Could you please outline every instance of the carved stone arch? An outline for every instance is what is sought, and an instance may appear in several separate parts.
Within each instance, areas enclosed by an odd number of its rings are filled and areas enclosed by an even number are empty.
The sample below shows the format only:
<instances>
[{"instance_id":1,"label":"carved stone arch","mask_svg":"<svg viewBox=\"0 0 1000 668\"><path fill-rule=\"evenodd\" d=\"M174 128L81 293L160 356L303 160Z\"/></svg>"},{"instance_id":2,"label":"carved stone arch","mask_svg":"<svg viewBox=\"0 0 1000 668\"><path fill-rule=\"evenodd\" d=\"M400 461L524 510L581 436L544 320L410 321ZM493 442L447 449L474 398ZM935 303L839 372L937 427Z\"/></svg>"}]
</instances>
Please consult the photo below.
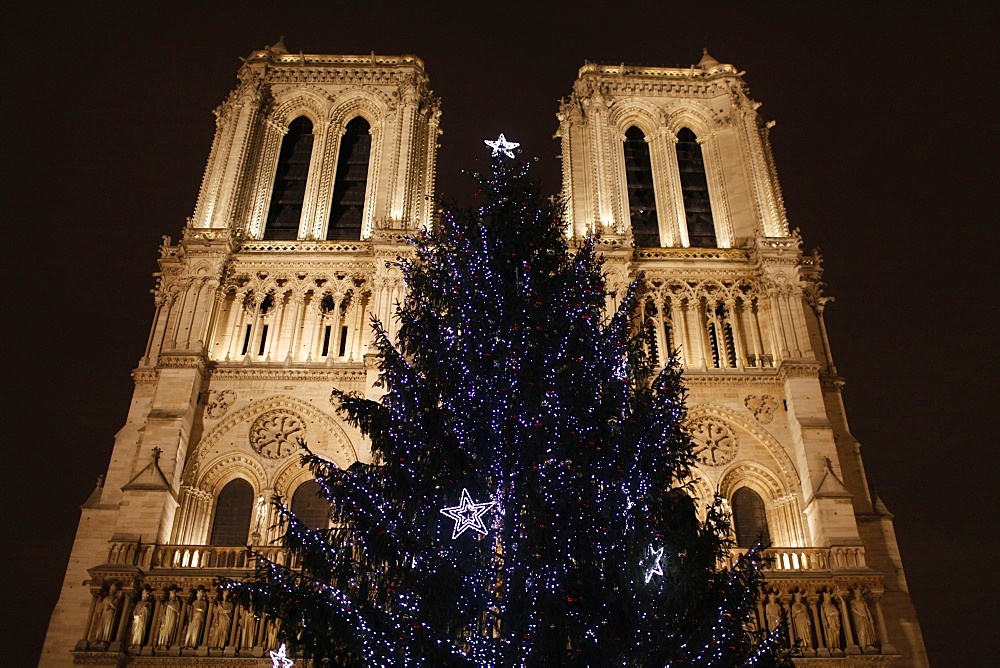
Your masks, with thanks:
<instances>
[{"instance_id":1,"label":"carved stone arch","mask_svg":"<svg viewBox=\"0 0 1000 668\"><path fill-rule=\"evenodd\" d=\"M719 483L719 492L725 498L731 500L738 490L745 487L756 493L764 503L768 531L773 544L789 547L800 547L804 545L805 528L801 511L799 494L785 485L776 473L760 463L745 460L735 463L724 471Z\"/></svg>"},{"instance_id":2,"label":"carved stone arch","mask_svg":"<svg viewBox=\"0 0 1000 668\"><path fill-rule=\"evenodd\" d=\"M744 461L732 463L723 473L720 479L718 489L720 494L726 498L731 498L733 493L739 488L746 486L758 493L765 502L778 500L790 493L779 477L773 472L758 462Z\"/></svg>"},{"instance_id":3,"label":"carved stone arch","mask_svg":"<svg viewBox=\"0 0 1000 668\"><path fill-rule=\"evenodd\" d=\"M300 86L283 91L276 96L272 104L272 108L269 118L273 123L286 131L290 123L296 118L304 116L312 123L314 135L327 121L327 109L329 104L326 98L320 93L305 87Z\"/></svg>"},{"instance_id":4,"label":"carved stone arch","mask_svg":"<svg viewBox=\"0 0 1000 668\"><path fill-rule=\"evenodd\" d=\"M730 293L726 286L719 280L709 278L700 281L695 291L695 296L704 298L709 301L724 301L728 298Z\"/></svg>"},{"instance_id":5,"label":"carved stone arch","mask_svg":"<svg viewBox=\"0 0 1000 668\"><path fill-rule=\"evenodd\" d=\"M699 419L709 418L738 427L752 436L770 453L778 467L778 471L784 489L797 491L801 489L801 480L793 462L788 454L776 438L746 417L726 407L709 404L701 404L688 408L688 421L692 422ZM737 463L745 460L737 459Z\"/></svg>"},{"instance_id":6,"label":"carved stone arch","mask_svg":"<svg viewBox=\"0 0 1000 668\"><path fill-rule=\"evenodd\" d=\"M764 292L762 285L756 280L744 277L742 277L733 282L731 289L732 297L741 299L745 301L750 301L759 298Z\"/></svg>"},{"instance_id":7,"label":"carved stone arch","mask_svg":"<svg viewBox=\"0 0 1000 668\"><path fill-rule=\"evenodd\" d=\"M191 484L203 477L200 473L203 458L219 441L240 424L251 423L259 416L271 410L280 409L289 409L316 423L330 441L327 451L322 454L344 468L358 459L355 448L339 423L334 417L301 400L283 395L277 395L253 403L232 414L218 423L197 445L185 468L182 479L186 483ZM267 482L266 474L261 477Z\"/></svg>"},{"instance_id":8,"label":"carved stone arch","mask_svg":"<svg viewBox=\"0 0 1000 668\"><path fill-rule=\"evenodd\" d=\"M696 501L700 513L704 513L705 509L712 501L715 495L715 488L708 476L697 467L693 466L689 468L690 473L689 477L679 481L683 484L689 484L692 494Z\"/></svg>"},{"instance_id":9,"label":"carved stone arch","mask_svg":"<svg viewBox=\"0 0 1000 668\"><path fill-rule=\"evenodd\" d=\"M348 122L354 118L361 116L370 124L374 142L376 132L380 132L391 107L391 99L380 91L367 88L355 87L344 91L335 98L335 102L328 115L328 119L331 129L335 129L338 134L342 134Z\"/></svg>"},{"instance_id":10,"label":"carved stone arch","mask_svg":"<svg viewBox=\"0 0 1000 668\"><path fill-rule=\"evenodd\" d=\"M685 101L684 103L673 108L667 112L664 124L667 130L675 138L679 131L685 127L691 130L699 140L703 140L713 131L721 126L721 120L708 108L694 101Z\"/></svg>"},{"instance_id":11,"label":"carved stone arch","mask_svg":"<svg viewBox=\"0 0 1000 668\"><path fill-rule=\"evenodd\" d=\"M195 486L208 493L213 497L217 497L222 488L234 479L239 478L245 479L253 488L255 495L259 495L266 487L268 477L262 465L254 457L238 453L231 453L220 456L206 465L204 473L198 479Z\"/></svg>"},{"instance_id":12,"label":"carved stone arch","mask_svg":"<svg viewBox=\"0 0 1000 668\"><path fill-rule=\"evenodd\" d=\"M281 497L285 503L289 503L292 495L302 483L316 479L310 470L303 466L298 459L291 459L283 464L274 477L274 482L272 486L275 494Z\"/></svg>"},{"instance_id":13,"label":"carved stone arch","mask_svg":"<svg viewBox=\"0 0 1000 668\"><path fill-rule=\"evenodd\" d=\"M333 196L335 171L340 152L341 141L348 123L359 116L368 122L371 136L371 148L363 218L361 226L361 240L370 239L375 220L377 196L382 178L381 158L384 127L393 108L393 103L389 96L376 89L365 87L352 87L337 95L328 116L328 134L324 150L322 179L314 233L317 238L324 238L330 215L330 201Z\"/></svg>"},{"instance_id":14,"label":"carved stone arch","mask_svg":"<svg viewBox=\"0 0 1000 668\"><path fill-rule=\"evenodd\" d=\"M657 135L665 123L665 118L661 110L655 105L647 101L634 99L617 102L611 107L609 114L609 126L617 131L619 138L624 138L625 133L628 128L634 126L641 130L648 141Z\"/></svg>"}]
</instances>

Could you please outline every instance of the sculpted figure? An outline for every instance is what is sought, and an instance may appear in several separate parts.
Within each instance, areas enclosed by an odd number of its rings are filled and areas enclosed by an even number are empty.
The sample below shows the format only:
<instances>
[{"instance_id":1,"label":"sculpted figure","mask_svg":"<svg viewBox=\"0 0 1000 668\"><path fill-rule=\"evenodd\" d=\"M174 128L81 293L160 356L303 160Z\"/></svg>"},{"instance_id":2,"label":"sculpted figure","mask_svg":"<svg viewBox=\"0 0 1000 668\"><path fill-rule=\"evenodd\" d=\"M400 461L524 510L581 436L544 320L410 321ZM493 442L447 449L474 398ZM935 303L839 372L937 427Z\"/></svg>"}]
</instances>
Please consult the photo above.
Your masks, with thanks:
<instances>
[{"instance_id":1,"label":"sculpted figure","mask_svg":"<svg viewBox=\"0 0 1000 668\"><path fill-rule=\"evenodd\" d=\"M150 614L150 593L148 589L143 589L140 600L137 602L132 615L132 623L130 633L129 645L134 646L142 646L145 639L145 634Z\"/></svg>"},{"instance_id":2,"label":"sculpted figure","mask_svg":"<svg viewBox=\"0 0 1000 668\"><path fill-rule=\"evenodd\" d=\"M181 600L177 598L175 589L171 588L164 606L164 611L162 620L160 624L157 641L157 647L169 647L172 643L172 639L177 626L180 615L182 605Z\"/></svg>"},{"instance_id":3,"label":"sculpted figure","mask_svg":"<svg viewBox=\"0 0 1000 668\"><path fill-rule=\"evenodd\" d=\"M121 595L117 584L111 582L108 593L102 600L100 604L100 614L93 635L93 641L109 643L113 638L114 634L114 624L120 603Z\"/></svg>"},{"instance_id":4,"label":"sculpted figure","mask_svg":"<svg viewBox=\"0 0 1000 668\"><path fill-rule=\"evenodd\" d=\"M768 626L768 630L772 632L780 626L782 612L775 593L771 593L768 598L768 602L765 607L765 615Z\"/></svg>"},{"instance_id":5,"label":"sculpted figure","mask_svg":"<svg viewBox=\"0 0 1000 668\"><path fill-rule=\"evenodd\" d=\"M278 636L281 626L281 620L275 617L273 617L268 620L266 643L265 650L278 649Z\"/></svg>"},{"instance_id":6,"label":"sculpted figure","mask_svg":"<svg viewBox=\"0 0 1000 668\"><path fill-rule=\"evenodd\" d=\"M812 623L810 619L808 607L802 601L802 594L799 592L795 594L795 601L791 608L791 615L798 646L808 648L812 648Z\"/></svg>"},{"instance_id":7,"label":"sculpted figure","mask_svg":"<svg viewBox=\"0 0 1000 668\"><path fill-rule=\"evenodd\" d=\"M228 643L228 639L234 611L234 604L229 600L230 590L223 589L221 593L221 598L216 604L213 623L210 635L210 639L209 643L211 647L220 649L225 647Z\"/></svg>"},{"instance_id":8,"label":"sculpted figure","mask_svg":"<svg viewBox=\"0 0 1000 668\"><path fill-rule=\"evenodd\" d=\"M841 625L840 614L834 601L831 593L823 593L823 602L821 608L823 621L826 632L827 644L831 649L841 649L840 635Z\"/></svg>"},{"instance_id":9,"label":"sculpted figure","mask_svg":"<svg viewBox=\"0 0 1000 668\"><path fill-rule=\"evenodd\" d=\"M874 648L876 642L874 625L867 605L863 598L862 593L860 588L854 588L854 597L850 603L850 607L854 620L857 633L857 637L858 645L863 649Z\"/></svg>"},{"instance_id":10,"label":"sculpted figure","mask_svg":"<svg viewBox=\"0 0 1000 668\"><path fill-rule=\"evenodd\" d=\"M240 621L240 648L252 648L255 644L255 621L253 613L249 606L243 605Z\"/></svg>"},{"instance_id":11,"label":"sculpted figure","mask_svg":"<svg viewBox=\"0 0 1000 668\"><path fill-rule=\"evenodd\" d=\"M198 646L208 607L208 603L205 599L205 590L200 587L196 590L195 598L190 607L190 615L184 642L182 646L194 648Z\"/></svg>"}]
</instances>

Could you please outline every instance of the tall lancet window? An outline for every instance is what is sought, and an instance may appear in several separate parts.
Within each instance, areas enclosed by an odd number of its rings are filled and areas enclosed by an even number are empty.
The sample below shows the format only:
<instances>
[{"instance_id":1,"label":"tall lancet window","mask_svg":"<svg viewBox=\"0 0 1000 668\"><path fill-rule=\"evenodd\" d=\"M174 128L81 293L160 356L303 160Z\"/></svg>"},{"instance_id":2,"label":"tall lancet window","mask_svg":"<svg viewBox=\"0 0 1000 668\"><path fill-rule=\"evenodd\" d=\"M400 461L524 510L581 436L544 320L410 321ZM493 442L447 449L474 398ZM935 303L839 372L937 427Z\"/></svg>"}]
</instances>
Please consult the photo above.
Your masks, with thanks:
<instances>
[{"instance_id":1,"label":"tall lancet window","mask_svg":"<svg viewBox=\"0 0 1000 668\"><path fill-rule=\"evenodd\" d=\"M338 157L329 224L326 239L331 240L360 240L371 149L370 125L364 118L358 117L348 123L341 141Z\"/></svg>"},{"instance_id":2,"label":"tall lancet window","mask_svg":"<svg viewBox=\"0 0 1000 668\"><path fill-rule=\"evenodd\" d=\"M704 163L701 147L694 132L687 128L682 128L678 133L676 146L689 242L691 247L716 247L717 245Z\"/></svg>"},{"instance_id":3,"label":"tall lancet window","mask_svg":"<svg viewBox=\"0 0 1000 668\"><path fill-rule=\"evenodd\" d=\"M270 240L295 240L298 234L313 144L312 123L306 117L297 117L289 126L288 131L282 141L263 238Z\"/></svg>"},{"instance_id":4,"label":"tall lancet window","mask_svg":"<svg viewBox=\"0 0 1000 668\"><path fill-rule=\"evenodd\" d=\"M253 509L253 490L250 484L245 480L238 478L228 483L220 492L216 504L210 540L210 545L233 546L238 546L247 544Z\"/></svg>"},{"instance_id":5,"label":"tall lancet window","mask_svg":"<svg viewBox=\"0 0 1000 668\"><path fill-rule=\"evenodd\" d=\"M758 539L765 548L770 545L770 539L764 502L756 492L746 487L741 487L733 493L731 501L734 529L736 536L736 542L739 547L751 547Z\"/></svg>"},{"instance_id":6,"label":"tall lancet window","mask_svg":"<svg viewBox=\"0 0 1000 668\"><path fill-rule=\"evenodd\" d=\"M641 247L660 246L659 230L649 148L642 131L638 128L633 126L626 131L624 145L625 166L630 218L635 245Z\"/></svg>"}]
</instances>

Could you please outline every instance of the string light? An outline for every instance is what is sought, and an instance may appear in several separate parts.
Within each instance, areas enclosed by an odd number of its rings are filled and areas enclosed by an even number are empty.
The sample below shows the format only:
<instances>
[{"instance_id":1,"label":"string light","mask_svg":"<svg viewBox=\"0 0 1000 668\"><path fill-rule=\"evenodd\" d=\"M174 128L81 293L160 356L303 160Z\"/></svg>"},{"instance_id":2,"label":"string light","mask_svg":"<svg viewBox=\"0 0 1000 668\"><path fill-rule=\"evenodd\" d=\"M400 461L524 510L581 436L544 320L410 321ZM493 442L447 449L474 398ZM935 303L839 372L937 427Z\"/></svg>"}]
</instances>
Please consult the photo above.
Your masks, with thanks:
<instances>
[{"instance_id":1,"label":"string light","mask_svg":"<svg viewBox=\"0 0 1000 668\"><path fill-rule=\"evenodd\" d=\"M560 205L540 198L527 161L508 161L517 145L500 134L489 172L478 176L481 204L475 211L445 211L437 228L417 233L411 258L398 261L407 291L392 331L374 321L373 338L384 393L378 401L335 390L333 399L347 420L370 438L372 460L343 469L307 450L304 459L331 505L331 528L309 529L279 504L285 544L296 557L278 564L258 554L256 579L227 586L267 616L280 620L296 651L314 661L349 666L703 665L742 666L770 660L777 639L752 636L743 626L756 609L760 584L760 553L752 549L731 568L718 570L716 558L730 550L728 513L716 502L699 523L695 502L679 488L694 463L692 443L685 429L685 392L678 363L671 359L658 371L649 353L652 337L635 315L641 283L630 286L615 313L607 314L605 270L592 239L570 248ZM488 490L490 498L478 504L469 490ZM449 538L441 514L455 522ZM470 530L484 539L456 540ZM650 586L655 576L671 586Z\"/></svg>"}]
</instances>

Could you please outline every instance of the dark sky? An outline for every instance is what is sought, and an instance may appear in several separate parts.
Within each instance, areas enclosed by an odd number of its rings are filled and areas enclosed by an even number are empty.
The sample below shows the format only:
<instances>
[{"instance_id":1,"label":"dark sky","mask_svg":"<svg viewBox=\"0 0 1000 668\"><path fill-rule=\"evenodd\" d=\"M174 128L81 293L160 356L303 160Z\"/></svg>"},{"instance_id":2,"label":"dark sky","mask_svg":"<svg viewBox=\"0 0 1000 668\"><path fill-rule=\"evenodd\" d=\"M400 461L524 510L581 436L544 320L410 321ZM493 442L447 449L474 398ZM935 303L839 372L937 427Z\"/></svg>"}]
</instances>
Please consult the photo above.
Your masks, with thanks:
<instances>
[{"instance_id":1,"label":"dark sky","mask_svg":"<svg viewBox=\"0 0 1000 668\"><path fill-rule=\"evenodd\" d=\"M990 4L847 3L732 4L721 2L576 3L570 13L544 2L464 3L329 2L21 3L4 6L4 264L15 278L4 318L7 436L4 440L6 607L26 620L16 658L7 653L4 665L34 665L73 540L80 506L107 465L115 433L125 421L132 387L129 374L142 354L153 310L149 293L161 234L177 235L193 209L214 131L213 109L234 85L239 58L284 36L291 52L416 54L425 61L433 89L443 102L438 193L459 192L459 175L500 131L538 159L545 189L554 194L560 184L555 112L584 61L688 67L706 46L717 59L741 67L765 117L777 120L772 143L791 225L801 228L807 250L819 245L827 261L828 325L853 433L861 441L869 478L896 517L897 536L933 665L986 665L996 658L986 635L996 627L997 583L991 564L1000 548L989 489L997 489L992 377L997 369L992 293L996 262L985 257L997 217L985 201L997 189L996 146L996 10Z\"/></svg>"}]
</instances>

